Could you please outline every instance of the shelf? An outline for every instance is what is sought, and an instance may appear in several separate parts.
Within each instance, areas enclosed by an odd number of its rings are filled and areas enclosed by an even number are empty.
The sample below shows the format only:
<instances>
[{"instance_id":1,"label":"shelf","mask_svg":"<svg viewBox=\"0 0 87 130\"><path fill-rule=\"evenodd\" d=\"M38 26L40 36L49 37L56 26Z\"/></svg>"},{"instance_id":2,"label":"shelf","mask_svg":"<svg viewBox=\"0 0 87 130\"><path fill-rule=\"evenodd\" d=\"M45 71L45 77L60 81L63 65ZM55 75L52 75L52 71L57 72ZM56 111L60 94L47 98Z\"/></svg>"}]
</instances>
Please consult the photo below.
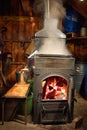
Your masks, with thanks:
<instances>
[{"instance_id":1,"label":"shelf","mask_svg":"<svg viewBox=\"0 0 87 130\"><path fill-rule=\"evenodd\" d=\"M67 38L67 42L69 40L83 40L87 39L87 36L82 36L78 37L75 37Z\"/></svg>"},{"instance_id":2,"label":"shelf","mask_svg":"<svg viewBox=\"0 0 87 130\"><path fill-rule=\"evenodd\" d=\"M30 40L16 40L12 39L14 40L9 39L7 40L3 40L3 42L21 42L30 43L32 41Z\"/></svg>"}]
</instances>

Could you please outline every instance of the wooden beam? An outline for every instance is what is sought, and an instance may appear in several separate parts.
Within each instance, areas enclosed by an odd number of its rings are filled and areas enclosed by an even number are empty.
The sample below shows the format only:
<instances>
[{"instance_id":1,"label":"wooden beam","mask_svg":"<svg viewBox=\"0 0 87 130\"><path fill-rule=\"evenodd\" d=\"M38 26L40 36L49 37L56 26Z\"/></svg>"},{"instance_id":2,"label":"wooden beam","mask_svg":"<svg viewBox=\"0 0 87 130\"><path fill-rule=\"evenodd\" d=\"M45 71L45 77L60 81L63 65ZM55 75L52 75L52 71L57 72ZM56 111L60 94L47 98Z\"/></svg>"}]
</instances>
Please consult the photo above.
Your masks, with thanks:
<instances>
[{"instance_id":1,"label":"wooden beam","mask_svg":"<svg viewBox=\"0 0 87 130\"><path fill-rule=\"evenodd\" d=\"M86 2L82 2L75 0L71 0L67 3L81 15L85 18L87 19L87 2L85 1Z\"/></svg>"},{"instance_id":2,"label":"wooden beam","mask_svg":"<svg viewBox=\"0 0 87 130\"><path fill-rule=\"evenodd\" d=\"M23 1L19 0L19 14L20 16L24 16L25 14L24 8L23 7L22 2Z\"/></svg>"}]
</instances>

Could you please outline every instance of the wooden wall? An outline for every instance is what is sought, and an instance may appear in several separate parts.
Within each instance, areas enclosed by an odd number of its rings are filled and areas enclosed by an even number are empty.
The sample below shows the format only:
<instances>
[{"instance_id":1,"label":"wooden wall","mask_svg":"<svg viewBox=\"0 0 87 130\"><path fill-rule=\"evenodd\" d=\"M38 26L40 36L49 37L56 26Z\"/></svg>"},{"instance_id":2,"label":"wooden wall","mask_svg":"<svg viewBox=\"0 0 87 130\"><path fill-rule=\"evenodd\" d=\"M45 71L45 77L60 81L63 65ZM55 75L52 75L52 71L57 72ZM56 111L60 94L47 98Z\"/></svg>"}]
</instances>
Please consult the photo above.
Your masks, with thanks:
<instances>
[{"instance_id":1,"label":"wooden wall","mask_svg":"<svg viewBox=\"0 0 87 130\"><path fill-rule=\"evenodd\" d=\"M37 31L41 29L43 25L41 24L43 23L41 19L37 18L29 17L20 17L12 16L14 17L6 16L2 16L4 17L0 17L0 42L4 43L2 48L0 48L2 52L2 55L10 53L11 60L10 62L8 57L6 62L5 58L1 70L2 68L2 72L4 68L4 73L3 73L7 82L9 82L10 86L11 84L13 85L16 81L16 72L23 68L27 63L27 56L31 54L33 52L35 44L34 40L31 40L31 37L34 36ZM7 31L1 31L3 27L6 27L7 29ZM0 82L2 82L1 80Z\"/></svg>"},{"instance_id":2,"label":"wooden wall","mask_svg":"<svg viewBox=\"0 0 87 130\"><path fill-rule=\"evenodd\" d=\"M25 58L24 56L26 52L26 50L30 45L31 43L32 45L32 41L30 39L33 35L34 37L35 32L37 32L42 26L42 22L39 18L39 20L36 18L30 17L32 18L26 17L6 17L8 16L4 17L6 16L0 18L0 28L5 27L7 28L7 30L5 33L4 31L2 35L2 39L4 43L3 53L4 52L10 52L12 53L12 57L15 61L19 62L23 62L24 61L25 63ZM30 50L29 54L31 52ZM30 48L31 50L31 47Z\"/></svg>"},{"instance_id":3,"label":"wooden wall","mask_svg":"<svg viewBox=\"0 0 87 130\"><path fill-rule=\"evenodd\" d=\"M87 40L87 37L86 36L84 37L75 37L68 40L67 39L67 44L69 48L69 49L73 55L75 57L76 61L83 62L87 62L87 42L86 44Z\"/></svg>"}]
</instances>

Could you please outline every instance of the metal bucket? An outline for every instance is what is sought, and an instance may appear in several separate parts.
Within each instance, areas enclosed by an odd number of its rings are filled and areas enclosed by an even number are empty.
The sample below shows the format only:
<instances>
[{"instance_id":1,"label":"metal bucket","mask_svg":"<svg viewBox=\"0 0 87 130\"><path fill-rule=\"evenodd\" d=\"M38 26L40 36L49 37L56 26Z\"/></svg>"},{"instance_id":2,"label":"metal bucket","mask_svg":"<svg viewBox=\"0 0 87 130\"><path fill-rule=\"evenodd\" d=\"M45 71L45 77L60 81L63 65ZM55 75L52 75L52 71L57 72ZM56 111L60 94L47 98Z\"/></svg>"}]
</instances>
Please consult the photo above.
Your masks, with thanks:
<instances>
[{"instance_id":1,"label":"metal bucket","mask_svg":"<svg viewBox=\"0 0 87 130\"><path fill-rule=\"evenodd\" d=\"M21 71L17 71L16 74L16 81L19 82L21 77L21 73L22 75L23 73L24 81L27 82L27 80L31 79L30 72L29 70L25 71L27 70L23 70Z\"/></svg>"},{"instance_id":2,"label":"metal bucket","mask_svg":"<svg viewBox=\"0 0 87 130\"><path fill-rule=\"evenodd\" d=\"M85 62L77 62L75 65L75 87L77 92L80 92L81 86L82 88L82 84L84 84L83 81L84 83L85 72L86 66L87 68L87 63Z\"/></svg>"}]
</instances>

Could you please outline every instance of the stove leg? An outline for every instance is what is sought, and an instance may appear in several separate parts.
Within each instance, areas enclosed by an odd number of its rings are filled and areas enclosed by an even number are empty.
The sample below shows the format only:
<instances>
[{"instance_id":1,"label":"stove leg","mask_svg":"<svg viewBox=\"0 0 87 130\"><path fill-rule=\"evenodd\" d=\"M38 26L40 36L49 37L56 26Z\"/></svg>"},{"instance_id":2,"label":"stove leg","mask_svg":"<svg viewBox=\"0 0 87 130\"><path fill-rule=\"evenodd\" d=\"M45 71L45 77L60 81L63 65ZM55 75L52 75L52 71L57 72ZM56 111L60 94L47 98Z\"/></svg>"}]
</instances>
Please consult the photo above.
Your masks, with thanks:
<instances>
[{"instance_id":1,"label":"stove leg","mask_svg":"<svg viewBox=\"0 0 87 130\"><path fill-rule=\"evenodd\" d=\"M2 100L2 125L4 125L4 106L5 102L6 101Z\"/></svg>"},{"instance_id":2,"label":"stove leg","mask_svg":"<svg viewBox=\"0 0 87 130\"><path fill-rule=\"evenodd\" d=\"M25 101L25 126L27 123L27 98Z\"/></svg>"}]
</instances>

